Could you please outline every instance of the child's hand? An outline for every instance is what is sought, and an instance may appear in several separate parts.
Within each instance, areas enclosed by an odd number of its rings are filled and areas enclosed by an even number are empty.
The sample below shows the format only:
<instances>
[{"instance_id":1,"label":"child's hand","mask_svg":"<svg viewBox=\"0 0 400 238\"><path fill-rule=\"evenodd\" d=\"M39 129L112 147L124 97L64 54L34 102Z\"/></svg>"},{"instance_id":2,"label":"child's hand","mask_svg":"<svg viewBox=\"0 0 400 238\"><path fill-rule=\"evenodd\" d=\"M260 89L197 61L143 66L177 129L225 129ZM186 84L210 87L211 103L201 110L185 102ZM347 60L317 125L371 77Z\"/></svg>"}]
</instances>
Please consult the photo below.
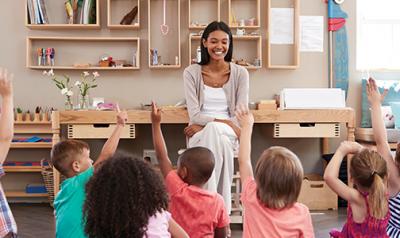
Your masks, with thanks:
<instances>
[{"instance_id":1,"label":"child's hand","mask_svg":"<svg viewBox=\"0 0 400 238\"><path fill-rule=\"evenodd\" d=\"M9 74L7 70L7 69L0 68L0 94L2 97L6 97L11 96L13 91L12 84L13 74Z\"/></svg>"},{"instance_id":2,"label":"child's hand","mask_svg":"<svg viewBox=\"0 0 400 238\"><path fill-rule=\"evenodd\" d=\"M125 126L126 121L127 123L128 116L126 111L125 110L121 111L118 104L116 105L117 115L117 125Z\"/></svg>"},{"instance_id":3,"label":"child's hand","mask_svg":"<svg viewBox=\"0 0 400 238\"><path fill-rule=\"evenodd\" d=\"M155 102L153 100L151 106L152 106L151 119L151 120L153 124L159 124L161 121L161 109L157 108L157 106Z\"/></svg>"},{"instance_id":4,"label":"child's hand","mask_svg":"<svg viewBox=\"0 0 400 238\"><path fill-rule=\"evenodd\" d=\"M381 104L385 97L388 92L388 91L386 88L381 96L381 94L378 88L374 79L373 78L369 78L366 89L369 103L372 105L372 104L377 103Z\"/></svg>"},{"instance_id":5,"label":"child's hand","mask_svg":"<svg viewBox=\"0 0 400 238\"><path fill-rule=\"evenodd\" d=\"M364 147L359 144L360 143L349 141L345 141L341 142L341 143L339 147L339 151L340 150L345 154L354 154L360 152Z\"/></svg>"},{"instance_id":6,"label":"child's hand","mask_svg":"<svg viewBox=\"0 0 400 238\"><path fill-rule=\"evenodd\" d=\"M241 127L247 126L252 127L254 123L254 118L252 114L248 109L248 108L243 105L239 105L235 113L238 121Z\"/></svg>"}]
</instances>

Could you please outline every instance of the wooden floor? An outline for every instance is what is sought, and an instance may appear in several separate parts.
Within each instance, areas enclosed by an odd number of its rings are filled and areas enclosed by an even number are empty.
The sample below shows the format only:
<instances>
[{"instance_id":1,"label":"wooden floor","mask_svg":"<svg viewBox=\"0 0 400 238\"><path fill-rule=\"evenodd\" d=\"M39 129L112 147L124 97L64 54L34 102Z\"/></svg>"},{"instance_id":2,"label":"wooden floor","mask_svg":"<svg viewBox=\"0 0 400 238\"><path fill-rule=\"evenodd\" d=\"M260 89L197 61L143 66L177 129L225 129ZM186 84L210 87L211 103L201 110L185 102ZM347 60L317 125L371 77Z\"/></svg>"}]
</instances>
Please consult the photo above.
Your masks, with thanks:
<instances>
[{"instance_id":1,"label":"wooden floor","mask_svg":"<svg viewBox=\"0 0 400 238\"><path fill-rule=\"evenodd\" d=\"M11 204L11 208L17 223L19 236L21 238L50 238L54 237L54 224L53 209L49 206L45 204ZM342 208L337 211L330 211L312 212L312 217L315 233L315 237L320 238L329 237L328 232L333 228L341 228L346 219L346 210ZM237 238L242 236L241 226L232 226L232 237Z\"/></svg>"}]
</instances>

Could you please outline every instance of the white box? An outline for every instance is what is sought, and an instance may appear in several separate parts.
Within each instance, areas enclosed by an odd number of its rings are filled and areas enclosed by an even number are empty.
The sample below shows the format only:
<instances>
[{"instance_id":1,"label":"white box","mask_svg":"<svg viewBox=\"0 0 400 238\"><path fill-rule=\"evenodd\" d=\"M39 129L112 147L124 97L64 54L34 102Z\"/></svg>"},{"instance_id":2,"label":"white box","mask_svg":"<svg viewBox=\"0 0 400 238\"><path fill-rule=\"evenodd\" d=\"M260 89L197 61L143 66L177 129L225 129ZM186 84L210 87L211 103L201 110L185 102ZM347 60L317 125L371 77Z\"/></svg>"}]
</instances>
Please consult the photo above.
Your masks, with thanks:
<instances>
[{"instance_id":1,"label":"white box","mask_svg":"<svg viewBox=\"0 0 400 238\"><path fill-rule=\"evenodd\" d=\"M345 102L345 93L342 89L334 88L286 88L281 91L280 98L280 109L331 109L342 108L346 107Z\"/></svg>"}]
</instances>

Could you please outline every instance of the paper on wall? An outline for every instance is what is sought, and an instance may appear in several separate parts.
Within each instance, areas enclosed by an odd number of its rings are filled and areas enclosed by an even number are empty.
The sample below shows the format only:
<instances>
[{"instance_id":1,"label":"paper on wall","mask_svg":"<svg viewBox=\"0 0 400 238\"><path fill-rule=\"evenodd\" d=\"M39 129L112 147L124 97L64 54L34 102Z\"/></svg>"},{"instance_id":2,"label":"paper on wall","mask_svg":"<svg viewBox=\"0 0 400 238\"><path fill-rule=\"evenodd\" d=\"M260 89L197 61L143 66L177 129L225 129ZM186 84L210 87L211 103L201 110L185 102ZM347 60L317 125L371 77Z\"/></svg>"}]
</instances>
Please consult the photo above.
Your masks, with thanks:
<instances>
[{"instance_id":1,"label":"paper on wall","mask_svg":"<svg viewBox=\"0 0 400 238\"><path fill-rule=\"evenodd\" d=\"M323 30L323 16L300 16L300 51L307 52L323 52L323 39L324 35Z\"/></svg>"},{"instance_id":2,"label":"paper on wall","mask_svg":"<svg viewBox=\"0 0 400 238\"><path fill-rule=\"evenodd\" d=\"M293 44L294 40L294 8L271 8L271 19L269 36L271 44Z\"/></svg>"}]
</instances>

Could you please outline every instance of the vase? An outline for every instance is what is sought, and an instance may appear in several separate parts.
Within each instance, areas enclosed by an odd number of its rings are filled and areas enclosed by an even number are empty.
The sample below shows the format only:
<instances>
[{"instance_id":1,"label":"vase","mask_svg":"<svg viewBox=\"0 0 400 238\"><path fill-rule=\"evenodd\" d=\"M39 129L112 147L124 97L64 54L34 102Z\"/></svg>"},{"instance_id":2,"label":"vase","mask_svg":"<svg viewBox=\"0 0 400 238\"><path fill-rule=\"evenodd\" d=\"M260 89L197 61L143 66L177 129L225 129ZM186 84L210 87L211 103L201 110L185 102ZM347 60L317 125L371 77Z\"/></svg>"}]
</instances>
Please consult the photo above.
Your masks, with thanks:
<instances>
[{"instance_id":1,"label":"vase","mask_svg":"<svg viewBox=\"0 0 400 238\"><path fill-rule=\"evenodd\" d=\"M80 95L79 98L79 109L82 110L89 110L89 106L90 104L89 99L89 95Z\"/></svg>"},{"instance_id":2,"label":"vase","mask_svg":"<svg viewBox=\"0 0 400 238\"><path fill-rule=\"evenodd\" d=\"M66 111L71 110L73 110L73 104L71 100L71 97L69 96L67 96L65 102L65 109Z\"/></svg>"}]
</instances>

